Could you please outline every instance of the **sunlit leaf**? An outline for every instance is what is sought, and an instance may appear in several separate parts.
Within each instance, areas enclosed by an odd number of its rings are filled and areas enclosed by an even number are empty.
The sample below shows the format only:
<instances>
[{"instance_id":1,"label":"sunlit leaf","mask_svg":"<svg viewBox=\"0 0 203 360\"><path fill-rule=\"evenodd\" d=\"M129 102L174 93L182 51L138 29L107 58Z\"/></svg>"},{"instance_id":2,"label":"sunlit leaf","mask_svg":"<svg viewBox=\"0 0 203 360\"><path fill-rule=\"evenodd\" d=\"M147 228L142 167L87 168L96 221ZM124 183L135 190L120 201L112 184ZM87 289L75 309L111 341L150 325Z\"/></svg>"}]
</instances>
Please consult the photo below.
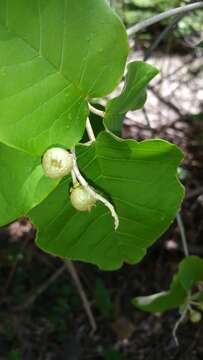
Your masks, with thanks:
<instances>
[{"instance_id":1,"label":"sunlit leaf","mask_svg":"<svg viewBox=\"0 0 203 360\"><path fill-rule=\"evenodd\" d=\"M184 191L177 178L177 167L182 157L182 153L176 146L161 140L154 140L144 141L140 143L132 140L121 140L106 133L100 133L95 143L88 147L83 145L77 147L79 165L83 174L93 186L111 200L115 207L120 220L120 225L117 231L114 230L113 220L107 208L100 203L88 213L77 212L71 205L68 194L70 185L70 180L62 182L58 188L40 205L29 214L38 229L38 236L37 243L43 250L58 256L85 261L96 264L103 269L110 270L119 268L123 262L134 263L140 261L145 254L146 250L167 228L173 220L180 206Z\"/></svg>"},{"instance_id":2,"label":"sunlit leaf","mask_svg":"<svg viewBox=\"0 0 203 360\"><path fill-rule=\"evenodd\" d=\"M158 70L151 65L148 64L141 61L135 61L128 64L128 73L127 73L125 86L121 94L117 97L109 101L107 104L104 121L105 124L108 129L117 135L121 134L123 120L126 113L130 110L136 110L142 108L146 100L146 93L145 89L149 82L158 74Z\"/></svg>"},{"instance_id":3,"label":"sunlit leaf","mask_svg":"<svg viewBox=\"0 0 203 360\"><path fill-rule=\"evenodd\" d=\"M123 25L104 0L48 0L18 0L2 0L0 8L0 141L4 143L33 154L41 155L48 146L55 144L60 144L70 148L76 144L82 137L88 112L87 98L106 95L113 90L120 80L123 73L128 50L126 33Z\"/></svg>"}]
</instances>

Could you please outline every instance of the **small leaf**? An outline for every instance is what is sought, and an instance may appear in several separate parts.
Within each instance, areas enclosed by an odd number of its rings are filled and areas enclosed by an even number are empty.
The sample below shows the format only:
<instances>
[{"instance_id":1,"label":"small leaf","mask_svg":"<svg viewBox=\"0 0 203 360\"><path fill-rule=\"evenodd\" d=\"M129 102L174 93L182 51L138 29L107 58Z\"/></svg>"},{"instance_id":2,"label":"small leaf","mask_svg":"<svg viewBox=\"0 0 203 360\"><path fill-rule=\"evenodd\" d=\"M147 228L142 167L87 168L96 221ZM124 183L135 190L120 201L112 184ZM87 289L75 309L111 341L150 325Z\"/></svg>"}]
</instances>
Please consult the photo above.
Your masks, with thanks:
<instances>
[{"instance_id":1,"label":"small leaf","mask_svg":"<svg viewBox=\"0 0 203 360\"><path fill-rule=\"evenodd\" d=\"M141 61L137 61L129 63L125 86L121 94L117 97L109 101L107 105L106 110L104 122L107 128L115 134L120 135L121 133L123 120L126 113L130 110L136 110L142 108L146 100L146 93L145 89L149 82L158 74L158 70L152 66L148 64Z\"/></svg>"},{"instance_id":2,"label":"small leaf","mask_svg":"<svg viewBox=\"0 0 203 360\"><path fill-rule=\"evenodd\" d=\"M120 353L116 351L113 350L109 350L105 352L104 355L104 360L125 360L125 357L122 357L124 356Z\"/></svg>"},{"instance_id":3,"label":"small leaf","mask_svg":"<svg viewBox=\"0 0 203 360\"><path fill-rule=\"evenodd\" d=\"M193 286L199 282L203 282L203 259L202 259L197 256L189 256L183 260L180 265L179 275L182 286L187 290L190 290Z\"/></svg>"},{"instance_id":4,"label":"small leaf","mask_svg":"<svg viewBox=\"0 0 203 360\"><path fill-rule=\"evenodd\" d=\"M104 317L108 319L112 319L113 315L113 307L110 296L109 292L101 278L97 278L96 283L95 291L94 293L97 305L99 307L100 311Z\"/></svg>"},{"instance_id":5,"label":"small leaf","mask_svg":"<svg viewBox=\"0 0 203 360\"><path fill-rule=\"evenodd\" d=\"M196 121L203 121L203 113L198 113L200 114L195 114L190 116L189 119L189 120Z\"/></svg>"},{"instance_id":6,"label":"small leaf","mask_svg":"<svg viewBox=\"0 0 203 360\"><path fill-rule=\"evenodd\" d=\"M135 306L145 311L154 312L160 312L179 307L184 304L187 298L189 291L199 282L203 282L203 260L196 256L187 256L180 264L178 273L174 277L171 285L169 291L159 293L148 296L138 297L132 301ZM195 296L195 301L201 301L202 297L201 293L197 296Z\"/></svg>"},{"instance_id":7,"label":"small leaf","mask_svg":"<svg viewBox=\"0 0 203 360\"><path fill-rule=\"evenodd\" d=\"M195 301L203 303L203 291L200 291L198 295L195 299Z\"/></svg>"},{"instance_id":8,"label":"small leaf","mask_svg":"<svg viewBox=\"0 0 203 360\"><path fill-rule=\"evenodd\" d=\"M180 282L179 276L175 276L173 280L169 291L167 291L155 294L148 296L138 297L132 300L132 302L135 306L144 311L153 312L164 312L164 311L176 308L182 305L185 301L187 297L187 292L182 286Z\"/></svg>"},{"instance_id":9,"label":"small leaf","mask_svg":"<svg viewBox=\"0 0 203 360\"><path fill-rule=\"evenodd\" d=\"M41 155L50 145L59 144L70 148L80 141L84 133L86 118L88 114L87 98L103 96L111 92L119 82L122 77L128 52L127 34L124 27L119 19L110 8L105 0L65 0L61 1L55 0L46 1L42 0L19 0L1 3L0 21L0 141L6 144L34 155Z\"/></svg>"},{"instance_id":10,"label":"small leaf","mask_svg":"<svg viewBox=\"0 0 203 360\"><path fill-rule=\"evenodd\" d=\"M37 243L41 249L57 256L81 260L95 264L106 270L114 270L120 267L124 261L133 264L141 260L145 254L146 250L170 225L180 207L184 191L177 178L177 167L182 158L182 153L176 146L161 140L153 140L138 142L131 140L121 140L104 132L99 134L95 143L88 147L83 145L77 146L77 151L79 166L83 174L92 186L111 200L115 207L120 220L120 225L117 231L114 230L113 221L108 209L100 203L89 212L85 213L78 212L71 206L68 193L71 182L70 178L60 184L56 190L42 203L30 213L30 217L39 229Z\"/></svg>"},{"instance_id":11,"label":"small leaf","mask_svg":"<svg viewBox=\"0 0 203 360\"><path fill-rule=\"evenodd\" d=\"M203 41L201 41L197 46L201 48L203 48Z\"/></svg>"},{"instance_id":12,"label":"small leaf","mask_svg":"<svg viewBox=\"0 0 203 360\"><path fill-rule=\"evenodd\" d=\"M54 181L49 179L44 176L41 164L41 158L30 156L24 153L9 147L3 144L0 144L0 162L1 166L0 189L0 227L24 215L26 215L29 210L40 203L57 185L59 181Z\"/></svg>"}]
</instances>

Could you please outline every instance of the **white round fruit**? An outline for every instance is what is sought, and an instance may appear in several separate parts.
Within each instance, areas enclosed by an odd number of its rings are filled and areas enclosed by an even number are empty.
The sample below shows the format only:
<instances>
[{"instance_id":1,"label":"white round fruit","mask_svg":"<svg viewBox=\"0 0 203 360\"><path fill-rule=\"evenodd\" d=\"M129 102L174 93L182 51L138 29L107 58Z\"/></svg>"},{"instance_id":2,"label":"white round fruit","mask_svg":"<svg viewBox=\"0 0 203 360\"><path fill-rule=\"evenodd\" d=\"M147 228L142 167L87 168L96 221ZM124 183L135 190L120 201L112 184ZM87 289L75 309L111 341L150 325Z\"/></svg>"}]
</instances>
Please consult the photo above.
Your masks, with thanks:
<instances>
[{"instance_id":1,"label":"white round fruit","mask_svg":"<svg viewBox=\"0 0 203 360\"><path fill-rule=\"evenodd\" d=\"M46 176L52 179L60 179L67 175L71 172L73 165L73 160L72 156L69 152L62 148L58 147L54 147L49 149L45 152L45 153L42 160L42 164L45 176Z\"/></svg>"},{"instance_id":2,"label":"white round fruit","mask_svg":"<svg viewBox=\"0 0 203 360\"><path fill-rule=\"evenodd\" d=\"M74 208L78 210L79 211L89 211L91 210L94 205L95 207L96 200L84 187L80 186L77 187L72 189L70 197L71 202Z\"/></svg>"},{"instance_id":3,"label":"white round fruit","mask_svg":"<svg viewBox=\"0 0 203 360\"><path fill-rule=\"evenodd\" d=\"M191 310L190 313L190 318L191 322L196 323L200 322L202 318L202 317L201 313L195 310Z\"/></svg>"}]
</instances>

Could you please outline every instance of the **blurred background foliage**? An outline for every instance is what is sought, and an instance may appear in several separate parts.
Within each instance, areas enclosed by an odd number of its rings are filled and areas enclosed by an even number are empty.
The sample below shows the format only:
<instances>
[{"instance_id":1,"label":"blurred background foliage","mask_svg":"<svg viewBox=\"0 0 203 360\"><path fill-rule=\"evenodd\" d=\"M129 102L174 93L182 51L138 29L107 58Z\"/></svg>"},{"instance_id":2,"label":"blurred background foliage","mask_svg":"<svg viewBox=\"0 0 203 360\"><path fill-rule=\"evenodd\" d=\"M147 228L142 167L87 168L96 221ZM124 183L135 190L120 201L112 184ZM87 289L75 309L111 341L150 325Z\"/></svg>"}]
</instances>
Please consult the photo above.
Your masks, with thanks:
<instances>
[{"instance_id":1,"label":"blurred background foliage","mask_svg":"<svg viewBox=\"0 0 203 360\"><path fill-rule=\"evenodd\" d=\"M185 2L178 0L112 0L111 3L123 20L127 27L143 20L162 12L166 11L172 8L182 6L187 4L190 2ZM182 20L178 24L176 35L181 36L186 36L192 33L201 31L203 22L203 10L184 16ZM162 24L164 25L168 24L171 20L171 18L167 18ZM146 32L150 34L150 30L146 30Z\"/></svg>"}]
</instances>

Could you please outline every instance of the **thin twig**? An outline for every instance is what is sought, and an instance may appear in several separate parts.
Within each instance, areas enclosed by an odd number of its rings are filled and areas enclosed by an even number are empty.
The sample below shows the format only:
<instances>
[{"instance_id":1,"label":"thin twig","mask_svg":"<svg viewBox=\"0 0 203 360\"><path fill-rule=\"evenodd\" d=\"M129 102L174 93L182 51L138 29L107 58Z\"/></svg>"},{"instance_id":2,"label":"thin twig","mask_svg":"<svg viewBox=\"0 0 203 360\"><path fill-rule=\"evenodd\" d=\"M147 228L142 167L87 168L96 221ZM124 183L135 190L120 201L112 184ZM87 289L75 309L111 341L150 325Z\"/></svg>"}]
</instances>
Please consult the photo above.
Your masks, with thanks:
<instances>
[{"instance_id":1,"label":"thin twig","mask_svg":"<svg viewBox=\"0 0 203 360\"><path fill-rule=\"evenodd\" d=\"M162 102L162 103L168 107L177 114L180 119L181 117L182 119L183 115L179 109L176 105L170 102L164 98L151 86L148 87L151 92L152 90L152 93L156 96L158 100Z\"/></svg>"},{"instance_id":2,"label":"thin twig","mask_svg":"<svg viewBox=\"0 0 203 360\"><path fill-rule=\"evenodd\" d=\"M187 315L187 313L190 307L189 303L189 299L187 304L186 304L184 309L180 317L175 324L175 325L172 332L173 336L174 339L177 346L179 346L179 341L177 337L177 331L179 327L185 319Z\"/></svg>"},{"instance_id":3,"label":"thin twig","mask_svg":"<svg viewBox=\"0 0 203 360\"><path fill-rule=\"evenodd\" d=\"M181 324L185 319L187 315L188 310L192 309L191 308L190 303L191 305L191 291L188 291L188 293L187 302L181 316L176 323L173 329L173 335L175 342L178 347L179 343L179 342L176 334L178 329ZM177 221L180 232L182 243L184 253L185 257L189 256L189 251L186 236L185 230L181 215L179 212L176 216Z\"/></svg>"},{"instance_id":4,"label":"thin twig","mask_svg":"<svg viewBox=\"0 0 203 360\"><path fill-rule=\"evenodd\" d=\"M153 131L150 121L148 114L145 108L143 108L143 111L142 109L145 118L147 127L151 130Z\"/></svg>"},{"instance_id":5,"label":"thin twig","mask_svg":"<svg viewBox=\"0 0 203 360\"><path fill-rule=\"evenodd\" d=\"M76 288L79 294L81 299L91 327L91 335L93 335L97 329L97 325L93 314L91 310L91 306L90 305L87 297L75 267L72 261L68 260L65 260L65 263L68 270L74 282Z\"/></svg>"},{"instance_id":6,"label":"thin twig","mask_svg":"<svg viewBox=\"0 0 203 360\"><path fill-rule=\"evenodd\" d=\"M154 24L163 20L168 17L180 14L183 14L196 9L203 8L203 1L199 1L201 2L198 2L180 7L171 9L167 11L160 14L154 16L135 25L131 27L127 30L127 33L129 37L132 36L136 33Z\"/></svg>"},{"instance_id":7,"label":"thin twig","mask_svg":"<svg viewBox=\"0 0 203 360\"><path fill-rule=\"evenodd\" d=\"M177 222L180 232L182 244L184 252L184 253L186 257L189 256L189 252L186 236L185 230L181 215L179 212L176 216Z\"/></svg>"},{"instance_id":8,"label":"thin twig","mask_svg":"<svg viewBox=\"0 0 203 360\"><path fill-rule=\"evenodd\" d=\"M87 118L86 123L86 129L88 136L90 140L90 142L94 142L96 140L91 124L89 118Z\"/></svg>"},{"instance_id":9,"label":"thin twig","mask_svg":"<svg viewBox=\"0 0 203 360\"><path fill-rule=\"evenodd\" d=\"M87 192L97 200L101 202L109 209L114 220L115 230L118 228L119 224L119 219L114 207L108 200L99 194L91 187L90 187L88 183L85 179L80 172L80 171L77 164L75 149L72 149L71 152L73 156L73 170L78 181L84 188Z\"/></svg>"},{"instance_id":10,"label":"thin twig","mask_svg":"<svg viewBox=\"0 0 203 360\"><path fill-rule=\"evenodd\" d=\"M171 32L171 30L175 28L184 15L185 14L180 14L176 16L171 22L160 34L149 49L146 53L144 57L145 62L146 61L150 58L152 54L157 48L161 42L166 36L167 34Z\"/></svg>"},{"instance_id":11,"label":"thin twig","mask_svg":"<svg viewBox=\"0 0 203 360\"><path fill-rule=\"evenodd\" d=\"M91 112L103 118L105 114L105 112L98 109L93 106L89 103L89 108Z\"/></svg>"},{"instance_id":12,"label":"thin twig","mask_svg":"<svg viewBox=\"0 0 203 360\"><path fill-rule=\"evenodd\" d=\"M16 310L20 310L25 309L32 305L40 295L46 291L48 287L58 279L63 273L66 269L66 265L64 263L60 268L55 271L43 284L38 287L32 295L30 295L30 296L24 304L16 308Z\"/></svg>"}]
</instances>

